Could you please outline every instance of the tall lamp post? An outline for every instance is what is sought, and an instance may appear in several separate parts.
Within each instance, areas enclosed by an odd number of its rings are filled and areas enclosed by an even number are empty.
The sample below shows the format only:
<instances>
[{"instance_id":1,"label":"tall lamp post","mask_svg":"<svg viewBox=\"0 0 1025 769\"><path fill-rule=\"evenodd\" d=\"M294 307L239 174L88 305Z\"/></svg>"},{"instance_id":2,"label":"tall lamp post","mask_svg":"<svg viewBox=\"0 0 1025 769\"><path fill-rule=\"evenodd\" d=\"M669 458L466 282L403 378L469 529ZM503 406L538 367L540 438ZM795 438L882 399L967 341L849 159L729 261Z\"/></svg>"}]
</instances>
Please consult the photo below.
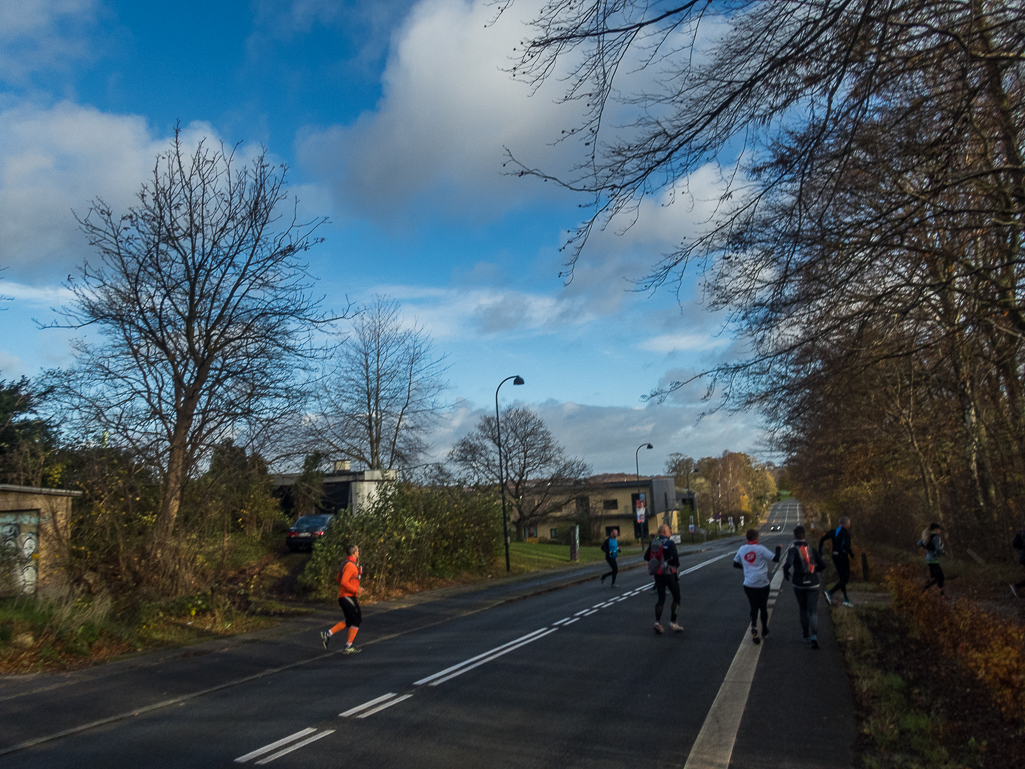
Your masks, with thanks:
<instances>
[{"instance_id":1,"label":"tall lamp post","mask_svg":"<svg viewBox=\"0 0 1025 769\"><path fill-rule=\"evenodd\" d=\"M499 390L504 383L512 380L514 385L521 385L526 384L521 376L517 375L502 380L496 389L495 403L496 407L496 427L499 464L499 476L502 500L503 528L507 572L511 571L510 554L509 550L510 544L508 531L504 474L504 465L501 441L499 403Z\"/></svg>"},{"instance_id":2,"label":"tall lamp post","mask_svg":"<svg viewBox=\"0 0 1025 769\"><path fill-rule=\"evenodd\" d=\"M650 442L645 444L641 444L635 451L635 467L637 487L638 503L641 495L639 479L639 452L641 448L653 449L653 446ZM645 518L644 525L641 529L641 543L643 549L644 543L644 533L647 526L647 510L645 507ZM634 512L636 518L636 506Z\"/></svg>"}]
</instances>

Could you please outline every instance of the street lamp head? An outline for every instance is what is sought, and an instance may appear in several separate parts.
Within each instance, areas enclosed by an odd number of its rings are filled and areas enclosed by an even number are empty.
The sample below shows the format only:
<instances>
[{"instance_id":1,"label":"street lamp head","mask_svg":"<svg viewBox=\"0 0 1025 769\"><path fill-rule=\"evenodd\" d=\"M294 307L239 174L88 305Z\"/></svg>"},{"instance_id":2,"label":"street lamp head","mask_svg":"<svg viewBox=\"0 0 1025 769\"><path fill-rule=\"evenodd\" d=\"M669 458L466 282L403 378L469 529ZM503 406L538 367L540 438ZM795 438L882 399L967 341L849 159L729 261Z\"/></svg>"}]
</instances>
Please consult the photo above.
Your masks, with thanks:
<instances>
[{"instance_id":1,"label":"street lamp head","mask_svg":"<svg viewBox=\"0 0 1025 769\"><path fill-rule=\"evenodd\" d=\"M513 385L524 385L525 383L524 379L520 376L517 375L514 379L513 381Z\"/></svg>"},{"instance_id":2,"label":"street lamp head","mask_svg":"<svg viewBox=\"0 0 1025 769\"><path fill-rule=\"evenodd\" d=\"M654 448L652 444L650 443L649 442L646 446L647 449L652 449Z\"/></svg>"}]
</instances>

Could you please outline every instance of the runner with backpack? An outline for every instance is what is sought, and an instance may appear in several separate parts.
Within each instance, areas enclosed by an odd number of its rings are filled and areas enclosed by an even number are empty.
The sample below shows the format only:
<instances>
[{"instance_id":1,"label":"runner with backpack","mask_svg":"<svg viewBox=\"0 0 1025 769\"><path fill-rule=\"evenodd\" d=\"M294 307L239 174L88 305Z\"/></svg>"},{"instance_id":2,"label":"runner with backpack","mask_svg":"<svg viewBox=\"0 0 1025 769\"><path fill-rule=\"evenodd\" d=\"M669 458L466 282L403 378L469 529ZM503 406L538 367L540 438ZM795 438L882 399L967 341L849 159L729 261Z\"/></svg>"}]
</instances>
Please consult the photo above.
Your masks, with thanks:
<instances>
[{"instance_id":1,"label":"runner with backpack","mask_svg":"<svg viewBox=\"0 0 1025 769\"><path fill-rule=\"evenodd\" d=\"M851 546L850 519L847 515L839 518L839 524L836 528L829 531L820 539L818 546L818 554L822 556L824 543L828 540L832 543L832 561L836 569L838 577L837 584L832 588L825 591L827 602L831 604L836 591L841 591L843 595L842 605L846 607L854 607L848 597L846 588L850 577L850 566L853 553Z\"/></svg>"},{"instance_id":2,"label":"runner with backpack","mask_svg":"<svg viewBox=\"0 0 1025 769\"><path fill-rule=\"evenodd\" d=\"M658 535L650 544L644 555L644 560L648 562L648 573L653 577L658 596L655 611L656 621L654 625L654 632L661 635L664 631L661 621L665 600L666 590L668 588L673 598L670 629L680 633L683 629L677 622L678 611L680 604L679 571L679 556L675 543L670 539L671 529L666 523L658 527Z\"/></svg>"},{"instance_id":3,"label":"runner with backpack","mask_svg":"<svg viewBox=\"0 0 1025 769\"><path fill-rule=\"evenodd\" d=\"M923 592L935 585L939 588L940 596L944 595L945 576L938 559L946 553L942 537L942 527L937 523L931 523L927 529L923 531L920 539L917 544L920 548L925 549L925 562L929 569L930 579L923 588Z\"/></svg>"},{"instance_id":4,"label":"runner with backpack","mask_svg":"<svg viewBox=\"0 0 1025 769\"><path fill-rule=\"evenodd\" d=\"M751 631L753 644L761 643L756 623L760 614L763 637L769 635L767 605L770 592L770 582L768 576L768 563L779 562L781 555L781 546L777 545L775 553L759 543L759 532L755 529L751 529L746 532L747 543L740 547L734 559L734 567L743 569L744 577L743 586L750 605Z\"/></svg>"},{"instance_id":5,"label":"runner with backpack","mask_svg":"<svg viewBox=\"0 0 1025 769\"><path fill-rule=\"evenodd\" d=\"M820 649L817 639L817 604L820 585L820 574L825 567L821 557L816 549L809 546L805 539L805 528L799 524L793 531L794 539L789 546L784 566L784 580L790 580L792 572L794 592L799 606L802 637L814 649Z\"/></svg>"},{"instance_id":6,"label":"runner with backpack","mask_svg":"<svg viewBox=\"0 0 1025 769\"><path fill-rule=\"evenodd\" d=\"M618 554L618 529L612 529L609 536L601 545L601 549L605 555L606 561L610 568L610 571L601 575L600 580L603 585L607 577L611 576L611 587L615 587L616 578L618 573L618 566L617 562Z\"/></svg>"},{"instance_id":7,"label":"runner with backpack","mask_svg":"<svg viewBox=\"0 0 1025 769\"><path fill-rule=\"evenodd\" d=\"M1025 568L1025 528L1021 528L1016 534L1011 543L1012 548L1016 550L1018 562ZM1010 584L1010 589L1016 598L1020 598L1019 589L1025 588L1025 578L1016 584Z\"/></svg>"}]
</instances>

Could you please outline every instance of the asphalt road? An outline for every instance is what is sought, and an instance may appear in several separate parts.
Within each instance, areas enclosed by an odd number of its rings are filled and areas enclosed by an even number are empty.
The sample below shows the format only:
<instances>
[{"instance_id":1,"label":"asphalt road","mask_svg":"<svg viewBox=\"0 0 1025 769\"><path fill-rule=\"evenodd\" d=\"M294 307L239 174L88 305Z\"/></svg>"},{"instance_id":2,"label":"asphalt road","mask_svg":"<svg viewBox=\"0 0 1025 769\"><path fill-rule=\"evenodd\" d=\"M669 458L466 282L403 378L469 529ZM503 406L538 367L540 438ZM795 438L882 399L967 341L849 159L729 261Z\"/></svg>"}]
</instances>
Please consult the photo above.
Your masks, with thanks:
<instances>
[{"instance_id":1,"label":"asphalt road","mask_svg":"<svg viewBox=\"0 0 1025 769\"><path fill-rule=\"evenodd\" d=\"M792 592L784 584L771 621L773 634L756 650L747 638L747 603L731 559L741 540L730 539L682 558L680 633L654 634L654 598L645 569L623 570L616 588L598 583L595 569L453 594L434 601L368 612L357 642L364 650L356 656L323 651L312 623L188 657L187 653L15 686L0 684L0 765L7 767L311 767L460 767L791 766L850 766L853 760L853 705L823 606L822 651L814 652L801 642ZM768 524L782 524L783 532L762 537L768 547L789 542L799 507L794 502L775 505ZM555 589L589 575L587 581Z\"/></svg>"}]
</instances>

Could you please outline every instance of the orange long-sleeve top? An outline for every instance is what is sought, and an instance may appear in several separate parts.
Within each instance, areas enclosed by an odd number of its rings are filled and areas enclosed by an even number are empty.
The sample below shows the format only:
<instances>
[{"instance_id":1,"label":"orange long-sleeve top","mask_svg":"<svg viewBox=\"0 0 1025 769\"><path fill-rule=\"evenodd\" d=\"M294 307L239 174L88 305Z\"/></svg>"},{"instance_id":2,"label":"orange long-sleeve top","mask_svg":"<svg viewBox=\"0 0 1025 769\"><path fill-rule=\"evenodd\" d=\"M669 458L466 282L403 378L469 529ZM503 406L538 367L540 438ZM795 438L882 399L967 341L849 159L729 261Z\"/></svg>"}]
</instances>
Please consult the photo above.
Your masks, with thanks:
<instances>
[{"instance_id":1,"label":"orange long-sleeve top","mask_svg":"<svg viewBox=\"0 0 1025 769\"><path fill-rule=\"evenodd\" d=\"M343 566L341 571L336 576L336 580L339 584L339 597L354 597L358 595L360 588L360 583L361 569L357 564L355 558L350 557Z\"/></svg>"}]
</instances>

